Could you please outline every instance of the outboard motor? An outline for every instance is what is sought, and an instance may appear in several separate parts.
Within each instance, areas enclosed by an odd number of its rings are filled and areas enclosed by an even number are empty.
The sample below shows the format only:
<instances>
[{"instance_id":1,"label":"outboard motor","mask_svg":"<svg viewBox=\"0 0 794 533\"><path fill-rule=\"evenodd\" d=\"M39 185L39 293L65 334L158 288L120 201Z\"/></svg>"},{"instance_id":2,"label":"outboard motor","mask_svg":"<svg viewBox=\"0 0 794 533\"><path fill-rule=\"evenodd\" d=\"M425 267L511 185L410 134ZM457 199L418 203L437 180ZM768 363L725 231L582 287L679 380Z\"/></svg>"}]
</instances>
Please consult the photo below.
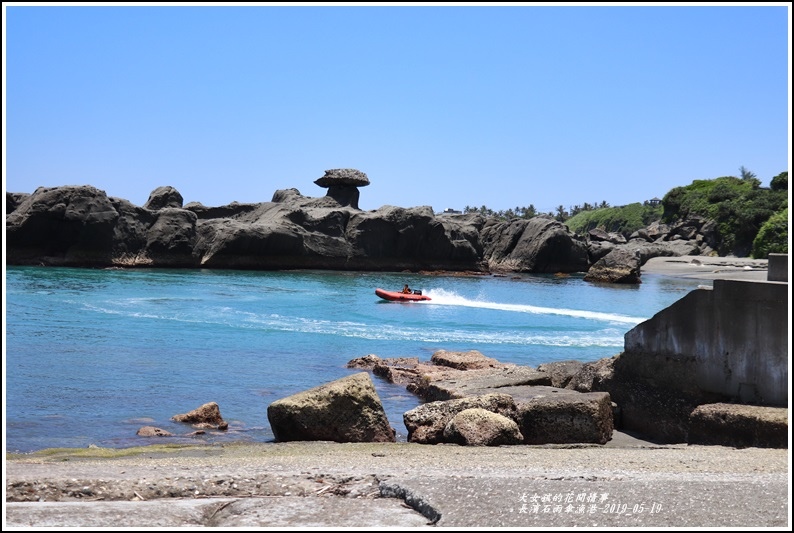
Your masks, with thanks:
<instances>
[{"instance_id":1,"label":"outboard motor","mask_svg":"<svg viewBox=\"0 0 794 533\"><path fill-rule=\"evenodd\" d=\"M413 294L418 295L422 295L422 291L420 290L413 290Z\"/></svg>"}]
</instances>

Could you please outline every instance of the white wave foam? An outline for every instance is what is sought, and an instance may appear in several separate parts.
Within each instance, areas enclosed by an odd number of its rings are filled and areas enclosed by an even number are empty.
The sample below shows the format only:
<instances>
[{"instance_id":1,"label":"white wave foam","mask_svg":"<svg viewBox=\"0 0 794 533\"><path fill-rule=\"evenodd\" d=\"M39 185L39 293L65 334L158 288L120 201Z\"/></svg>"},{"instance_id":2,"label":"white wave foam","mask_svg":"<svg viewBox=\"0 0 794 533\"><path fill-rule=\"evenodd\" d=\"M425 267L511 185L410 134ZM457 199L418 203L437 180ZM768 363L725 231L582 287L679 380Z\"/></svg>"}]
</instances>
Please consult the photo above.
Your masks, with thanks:
<instances>
[{"instance_id":1,"label":"white wave foam","mask_svg":"<svg viewBox=\"0 0 794 533\"><path fill-rule=\"evenodd\" d=\"M550 308L519 304L513 304L499 303L467 299L457 294L440 289L433 289L425 292L432 299L423 303L428 304L456 306L538 314L566 316L624 324L638 324L646 320L646 318L634 317L612 313L608 313L560 308Z\"/></svg>"},{"instance_id":2,"label":"white wave foam","mask_svg":"<svg viewBox=\"0 0 794 533\"><path fill-rule=\"evenodd\" d=\"M464 330L444 328L395 326L384 324L374 327L370 324L307 319L300 317L290 317L278 315L261 315L249 314L245 321L248 327L260 327L288 332L323 334L345 337L352 337L372 340L399 341L409 340L425 343L466 343L484 345L525 345L580 347L598 346L603 347L620 347L624 344L623 332L616 329L610 329L588 332L541 333L510 330L497 332Z\"/></svg>"},{"instance_id":3,"label":"white wave foam","mask_svg":"<svg viewBox=\"0 0 794 533\"><path fill-rule=\"evenodd\" d=\"M87 309L97 312L144 319L222 325L227 327L276 331L288 333L314 334L382 341L410 341L424 343L462 343L485 346L496 345L566 347L621 347L624 342L624 331L619 328L608 328L591 331L526 331L508 328L496 330L446 327L395 325L382 323L375 325L363 322L332 320L235 310L227 307L216 308L211 312L205 309L203 314L175 313L156 313L134 309L115 309L85 304ZM441 305L461 305L510 310L515 307L524 312L529 312L522 308L531 307L500 304L481 305L453 295L446 302L440 297ZM615 321L609 314L607 320ZM451 301L464 303L447 303ZM432 303L435 299L424 303Z\"/></svg>"}]
</instances>

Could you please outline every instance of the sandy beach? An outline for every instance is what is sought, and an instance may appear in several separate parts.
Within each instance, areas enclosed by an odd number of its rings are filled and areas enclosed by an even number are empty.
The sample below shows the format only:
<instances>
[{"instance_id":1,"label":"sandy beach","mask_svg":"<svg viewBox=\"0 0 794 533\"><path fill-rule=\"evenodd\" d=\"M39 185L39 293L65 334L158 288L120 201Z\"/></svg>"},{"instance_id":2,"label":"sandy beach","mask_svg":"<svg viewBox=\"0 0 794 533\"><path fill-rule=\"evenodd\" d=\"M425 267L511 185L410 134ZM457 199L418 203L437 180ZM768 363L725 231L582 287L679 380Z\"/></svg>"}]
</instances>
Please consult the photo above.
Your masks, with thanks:
<instances>
[{"instance_id":1,"label":"sandy beach","mask_svg":"<svg viewBox=\"0 0 794 533\"><path fill-rule=\"evenodd\" d=\"M676 277L708 280L721 279L736 279L750 281L766 281L768 271L768 260L760 259L729 257L682 256L678 257L657 257L649 259L641 268L641 274L655 274Z\"/></svg>"},{"instance_id":2,"label":"sandy beach","mask_svg":"<svg viewBox=\"0 0 794 533\"><path fill-rule=\"evenodd\" d=\"M757 527L790 530L790 450L677 444L659 445L616 431L608 444L478 447L400 443L358 443L306 442L188 446L156 445L124 450L101 449L57 450L6 457L4 530L35 527L146 528L197 527L364 528L613 527ZM651 259L642 269L643 273L709 279L766 280L766 261L737 258L676 257Z\"/></svg>"}]
</instances>

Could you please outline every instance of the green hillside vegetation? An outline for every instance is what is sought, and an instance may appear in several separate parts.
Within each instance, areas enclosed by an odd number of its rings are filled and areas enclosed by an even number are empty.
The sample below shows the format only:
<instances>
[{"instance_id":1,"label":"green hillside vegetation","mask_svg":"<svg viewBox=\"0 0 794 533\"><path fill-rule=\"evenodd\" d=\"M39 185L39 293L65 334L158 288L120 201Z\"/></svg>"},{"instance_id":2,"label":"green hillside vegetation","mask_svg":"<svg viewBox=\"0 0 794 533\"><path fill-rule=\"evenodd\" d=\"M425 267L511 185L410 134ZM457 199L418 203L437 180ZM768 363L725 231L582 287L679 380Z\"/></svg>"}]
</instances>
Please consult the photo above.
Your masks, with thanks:
<instances>
[{"instance_id":1,"label":"green hillside vegetation","mask_svg":"<svg viewBox=\"0 0 794 533\"><path fill-rule=\"evenodd\" d=\"M661 205L654 206L640 203L633 203L622 207L610 207L580 212L564 222L572 232L583 234L595 228L599 228L609 232L621 233L627 238L636 231L647 226L651 223L660 219L664 210Z\"/></svg>"},{"instance_id":2,"label":"green hillside vegetation","mask_svg":"<svg viewBox=\"0 0 794 533\"><path fill-rule=\"evenodd\" d=\"M716 222L720 245L717 251L720 256L731 254L744 257L750 255L754 241L764 223L773 215L788 207L787 171L773 178L774 188L760 188L760 182L752 173L748 173L741 178L727 176L709 180L696 180L687 186L674 188L667 193L662 200L663 207L662 222L672 223L694 215L699 215ZM771 247L779 248L780 242L770 243ZM787 226L785 237L787 241Z\"/></svg>"},{"instance_id":3,"label":"green hillside vegetation","mask_svg":"<svg viewBox=\"0 0 794 533\"><path fill-rule=\"evenodd\" d=\"M477 208L467 206L464 212L508 220L514 218L530 218L540 215L551 216L566 224L572 232L583 234L596 227L608 232L620 233L627 238L636 231L656 221L669 225L696 215L712 220L716 224L720 245L716 251L721 256L732 254L741 257L767 258L769 253L788 253L788 172L783 172L771 179L769 187L763 187L753 173L741 166L740 177L726 176L708 180L695 180L690 185L673 188L664 197L659 205L654 206L646 202L611 208L605 200L598 204L586 204L574 206L567 212L562 205L557 208L557 213L539 213L533 205L496 212L484 206Z\"/></svg>"},{"instance_id":4,"label":"green hillside vegetation","mask_svg":"<svg viewBox=\"0 0 794 533\"><path fill-rule=\"evenodd\" d=\"M768 258L769 253L788 253L788 210L787 208L772 215L762 226L753 242L752 252L751 254L753 258L758 259Z\"/></svg>"}]
</instances>

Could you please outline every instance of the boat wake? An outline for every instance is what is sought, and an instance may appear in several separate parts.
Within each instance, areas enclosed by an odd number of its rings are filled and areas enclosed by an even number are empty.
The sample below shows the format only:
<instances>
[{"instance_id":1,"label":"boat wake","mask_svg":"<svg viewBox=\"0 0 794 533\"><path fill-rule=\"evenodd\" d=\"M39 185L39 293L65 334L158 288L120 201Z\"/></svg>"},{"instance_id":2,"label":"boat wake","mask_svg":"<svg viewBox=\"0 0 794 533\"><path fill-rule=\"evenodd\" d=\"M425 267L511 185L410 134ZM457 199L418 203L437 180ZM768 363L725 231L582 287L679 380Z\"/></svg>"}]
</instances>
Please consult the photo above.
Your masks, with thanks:
<instances>
[{"instance_id":1,"label":"boat wake","mask_svg":"<svg viewBox=\"0 0 794 533\"><path fill-rule=\"evenodd\" d=\"M446 291L442 289L432 289L425 292L431 297L430 301L423 302L424 305L441 305L488 309L544 315L556 315L625 324L636 325L648 319L645 318L628 316L619 314L561 308L554 308L542 307L520 304L509 304L467 299L455 293Z\"/></svg>"}]
</instances>

